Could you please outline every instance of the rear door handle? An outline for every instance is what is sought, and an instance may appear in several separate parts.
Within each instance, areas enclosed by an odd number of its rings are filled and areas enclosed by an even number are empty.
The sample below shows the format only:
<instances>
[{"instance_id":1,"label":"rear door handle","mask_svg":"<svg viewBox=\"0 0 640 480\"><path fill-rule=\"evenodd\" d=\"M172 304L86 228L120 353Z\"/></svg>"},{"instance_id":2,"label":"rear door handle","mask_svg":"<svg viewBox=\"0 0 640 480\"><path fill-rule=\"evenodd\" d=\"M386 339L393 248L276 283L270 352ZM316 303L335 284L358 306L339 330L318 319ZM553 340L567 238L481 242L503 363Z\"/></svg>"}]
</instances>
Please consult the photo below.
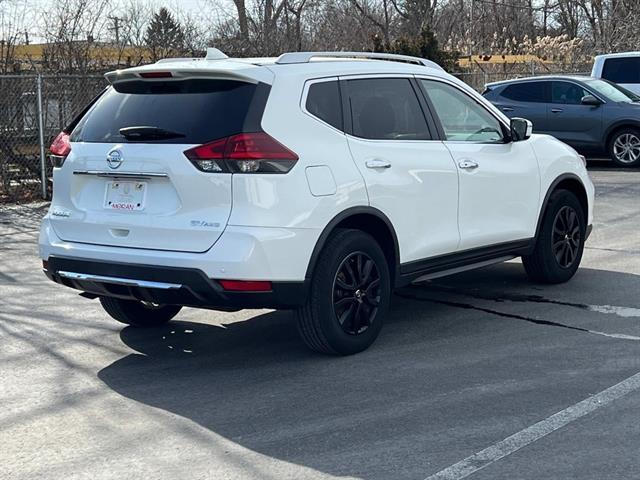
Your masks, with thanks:
<instances>
[{"instance_id":1,"label":"rear door handle","mask_svg":"<svg viewBox=\"0 0 640 480\"><path fill-rule=\"evenodd\" d=\"M386 169L391 167L391 163L387 161L378 159L374 159L372 160L368 160L365 164L367 168L374 169Z\"/></svg>"},{"instance_id":2,"label":"rear door handle","mask_svg":"<svg viewBox=\"0 0 640 480\"><path fill-rule=\"evenodd\" d=\"M477 162L470 160L460 160L458 164L461 169L470 170L476 169L479 166Z\"/></svg>"},{"instance_id":3,"label":"rear door handle","mask_svg":"<svg viewBox=\"0 0 640 480\"><path fill-rule=\"evenodd\" d=\"M501 109L505 112L513 112L514 110L513 108L509 107L504 107Z\"/></svg>"},{"instance_id":4,"label":"rear door handle","mask_svg":"<svg viewBox=\"0 0 640 480\"><path fill-rule=\"evenodd\" d=\"M555 108L550 110L552 111L550 112L555 113L559 113L563 112L563 109Z\"/></svg>"}]
</instances>

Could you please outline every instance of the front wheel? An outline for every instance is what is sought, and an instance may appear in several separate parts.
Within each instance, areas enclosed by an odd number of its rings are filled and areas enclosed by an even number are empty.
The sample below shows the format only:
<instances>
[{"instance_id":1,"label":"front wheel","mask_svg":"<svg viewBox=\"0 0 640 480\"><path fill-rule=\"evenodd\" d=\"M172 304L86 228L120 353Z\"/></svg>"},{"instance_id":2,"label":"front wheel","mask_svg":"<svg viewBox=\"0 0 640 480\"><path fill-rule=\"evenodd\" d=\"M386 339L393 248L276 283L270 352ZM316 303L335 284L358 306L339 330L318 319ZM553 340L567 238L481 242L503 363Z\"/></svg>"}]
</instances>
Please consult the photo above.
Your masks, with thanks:
<instances>
[{"instance_id":1,"label":"front wheel","mask_svg":"<svg viewBox=\"0 0 640 480\"><path fill-rule=\"evenodd\" d=\"M111 297L100 297L101 304L105 311L114 319L122 323L137 327L151 327L163 325L175 317L181 309L181 306L175 305L158 305L141 301L127 300Z\"/></svg>"},{"instance_id":2,"label":"front wheel","mask_svg":"<svg viewBox=\"0 0 640 480\"><path fill-rule=\"evenodd\" d=\"M373 237L362 231L350 229L339 229L331 236L319 256L311 282L309 297L305 305L297 311L299 333L307 346L313 350L323 353L338 355L349 355L365 350L374 342L380 331L390 302L391 288L389 268L384 253Z\"/></svg>"},{"instance_id":3,"label":"front wheel","mask_svg":"<svg viewBox=\"0 0 640 480\"><path fill-rule=\"evenodd\" d=\"M586 232L586 215L578 199L572 192L565 190L558 190L551 195L542 223L533 253L522 257L524 267L530 279L537 282L552 284L566 282L574 276L580 264L583 252Z\"/></svg>"},{"instance_id":4,"label":"front wheel","mask_svg":"<svg viewBox=\"0 0 640 480\"><path fill-rule=\"evenodd\" d=\"M629 129L624 129L616 133L612 138L609 145L609 155L611 159L616 165L624 167L634 167L640 165L640 131L631 128Z\"/></svg>"}]
</instances>

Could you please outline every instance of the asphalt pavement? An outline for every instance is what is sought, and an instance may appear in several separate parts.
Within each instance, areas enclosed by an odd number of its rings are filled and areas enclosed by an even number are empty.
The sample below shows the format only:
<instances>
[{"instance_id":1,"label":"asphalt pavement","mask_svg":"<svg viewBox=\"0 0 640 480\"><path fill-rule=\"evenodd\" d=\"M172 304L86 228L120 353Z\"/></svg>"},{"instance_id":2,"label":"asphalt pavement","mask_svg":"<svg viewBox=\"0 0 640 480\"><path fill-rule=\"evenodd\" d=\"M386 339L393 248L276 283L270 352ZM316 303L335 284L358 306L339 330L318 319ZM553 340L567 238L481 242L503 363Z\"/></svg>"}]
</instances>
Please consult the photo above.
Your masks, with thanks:
<instances>
[{"instance_id":1,"label":"asphalt pavement","mask_svg":"<svg viewBox=\"0 0 640 480\"><path fill-rule=\"evenodd\" d=\"M98 304L45 279L36 252L38 222L45 211L44 204L0 208L0 479L309 479L348 478L371 479L634 479L640 477L640 375L640 236L640 170L614 170L594 161L590 169L597 191L594 231L587 244L581 270L571 282L554 287L529 284L519 260L402 289L393 300L392 313L375 345L363 354L345 358L326 357L307 351L297 336L292 313L249 310L233 313L185 309L168 326L152 330L126 328L107 317Z\"/></svg>"}]
</instances>

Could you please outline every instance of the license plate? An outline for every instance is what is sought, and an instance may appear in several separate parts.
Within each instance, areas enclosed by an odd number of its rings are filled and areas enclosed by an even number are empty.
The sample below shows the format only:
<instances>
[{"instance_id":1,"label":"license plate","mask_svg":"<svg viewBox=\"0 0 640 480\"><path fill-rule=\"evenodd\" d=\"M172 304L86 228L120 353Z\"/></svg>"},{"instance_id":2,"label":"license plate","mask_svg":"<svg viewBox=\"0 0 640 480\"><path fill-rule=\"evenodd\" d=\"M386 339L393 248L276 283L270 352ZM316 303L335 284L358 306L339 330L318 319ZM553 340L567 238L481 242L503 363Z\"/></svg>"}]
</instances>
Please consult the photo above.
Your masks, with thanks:
<instances>
[{"instance_id":1,"label":"license plate","mask_svg":"<svg viewBox=\"0 0 640 480\"><path fill-rule=\"evenodd\" d=\"M104 207L111 210L131 211L135 211L144 209L147 186L146 182L137 182L116 181L112 182L107 182Z\"/></svg>"}]
</instances>

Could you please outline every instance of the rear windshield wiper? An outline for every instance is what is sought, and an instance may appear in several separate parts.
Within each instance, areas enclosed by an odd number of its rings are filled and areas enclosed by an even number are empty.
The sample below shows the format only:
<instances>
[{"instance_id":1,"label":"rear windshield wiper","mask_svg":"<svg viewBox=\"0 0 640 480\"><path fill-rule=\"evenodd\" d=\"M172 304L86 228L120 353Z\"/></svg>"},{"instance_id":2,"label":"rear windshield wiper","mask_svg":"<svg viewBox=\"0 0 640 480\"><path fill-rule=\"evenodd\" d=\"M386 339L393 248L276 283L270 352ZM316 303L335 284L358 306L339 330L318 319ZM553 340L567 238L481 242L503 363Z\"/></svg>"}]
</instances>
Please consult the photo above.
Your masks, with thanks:
<instances>
[{"instance_id":1,"label":"rear windshield wiper","mask_svg":"<svg viewBox=\"0 0 640 480\"><path fill-rule=\"evenodd\" d=\"M118 133L129 140L137 141L148 140L157 140L179 138L185 137L186 135L181 133L163 129L158 127L150 126L131 126L129 127L121 128Z\"/></svg>"}]
</instances>

